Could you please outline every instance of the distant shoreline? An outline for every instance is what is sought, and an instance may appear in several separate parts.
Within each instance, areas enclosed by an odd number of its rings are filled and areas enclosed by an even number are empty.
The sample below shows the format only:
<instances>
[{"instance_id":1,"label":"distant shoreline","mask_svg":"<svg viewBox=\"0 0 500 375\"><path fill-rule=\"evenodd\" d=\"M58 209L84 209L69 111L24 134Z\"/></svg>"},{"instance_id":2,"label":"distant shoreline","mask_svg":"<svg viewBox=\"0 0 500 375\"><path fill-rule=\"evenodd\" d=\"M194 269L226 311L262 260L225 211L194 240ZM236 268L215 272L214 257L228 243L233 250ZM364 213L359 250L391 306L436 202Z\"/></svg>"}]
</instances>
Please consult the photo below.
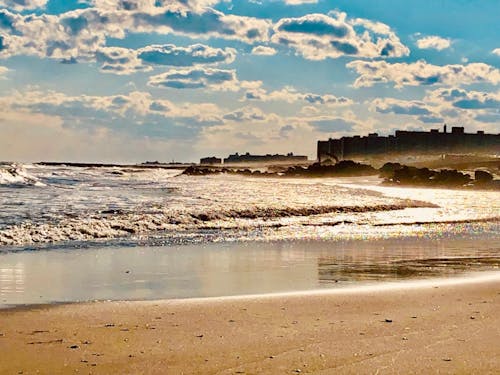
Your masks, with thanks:
<instances>
[{"instance_id":1,"label":"distant shoreline","mask_svg":"<svg viewBox=\"0 0 500 375\"><path fill-rule=\"evenodd\" d=\"M169 164L161 163L152 163L132 164L98 163L72 162L37 162L33 165L50 166L65 166L70 167L93 168L111 168L116 167L123 168L158 169L184 169L190 166L194 165L194 163L167 163Z\"/></svg>"}]
</instances>

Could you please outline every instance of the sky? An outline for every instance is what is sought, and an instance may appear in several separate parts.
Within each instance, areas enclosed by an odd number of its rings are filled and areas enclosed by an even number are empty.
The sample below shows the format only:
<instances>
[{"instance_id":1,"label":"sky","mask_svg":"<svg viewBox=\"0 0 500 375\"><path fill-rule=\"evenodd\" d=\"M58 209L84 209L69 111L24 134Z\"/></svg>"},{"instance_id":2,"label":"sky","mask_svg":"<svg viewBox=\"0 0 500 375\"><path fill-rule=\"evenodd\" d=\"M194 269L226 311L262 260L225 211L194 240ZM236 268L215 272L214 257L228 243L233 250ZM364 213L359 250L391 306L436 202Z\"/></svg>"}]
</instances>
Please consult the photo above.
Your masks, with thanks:
<instances>
[{"instance_id":1,"label":"sky","mask_svg":"<svg viewBox=\"0 0 500 375\"><path fill-rule=\"evenodd\" d=\"M449 126L465 126L467 132L482 131L500 133L500 1L472 0L99 0L0 0L0 161L85 161L90 162L195 161L204 156L225 156L234 152L302 154L314 159L317 140L376 132L382 135L392 134L395 129L427 130Z\"/></svg>"}]
</instances>

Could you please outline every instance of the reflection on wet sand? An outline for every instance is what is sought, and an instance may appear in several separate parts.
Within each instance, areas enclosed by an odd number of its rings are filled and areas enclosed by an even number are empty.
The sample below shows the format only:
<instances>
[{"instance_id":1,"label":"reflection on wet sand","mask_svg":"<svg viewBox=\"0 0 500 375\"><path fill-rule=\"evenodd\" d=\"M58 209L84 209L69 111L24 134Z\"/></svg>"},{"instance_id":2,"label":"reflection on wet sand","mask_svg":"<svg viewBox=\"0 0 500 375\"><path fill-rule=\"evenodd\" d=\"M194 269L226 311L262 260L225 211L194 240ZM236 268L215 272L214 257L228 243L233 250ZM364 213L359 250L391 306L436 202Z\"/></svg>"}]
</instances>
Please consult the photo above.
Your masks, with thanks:
<instances>
[{"instance_id":1,"label":"reflection on wet sand","mask_svg":"<svg viewBox=\"0 0 500 375\"><path fill-rule=\"evenodd\" d=\"M347 263L339 262L334 258L322 258L318 259L318 278L320 283L325 283L347 281L389 281L407 279L435 277L441 277L468 272L494 270L500 269L500 257L468 257L446 258L438 258L401 260L384 263L365 264L361 263Z\"/></svg>"},{"instance_id":2,"label":"reflection on wet sand","mask_svg":"<svg viewBox=\"0 0 500 375\"><path fill-rule=\"evenodd\" d=\"M393 281L413 278L444 277L467 272L498 270L500 266L500 259L499 248L495 236L491 238L478 236L475 238L471 237L455 237L436 240L421 238L410 238L398 240L391 240L373 241L370 246L364 245L360 242L349 242L343 245L340 251L318 257L318 279L320 283L325 284L344 282L375 281Z\"/></svg>"},{"instance_id":3,"label":"reflection on wet sand","mask_svg":"<svg viewBox=\"0 0 500 375\"><path fill-rule=\"evenodd\" d=\"M199 297L210 297L297 291L354 286L364 283L434 277L446 277L465 272L498 270L500 263L498 236L494 234L434 239L419 237L365 241L306 241L240 242L216 244L152 247L116 247L8 253L0 254L0 305L8 305L97 300L142 300Z\"/></svg>"}]
</instances>

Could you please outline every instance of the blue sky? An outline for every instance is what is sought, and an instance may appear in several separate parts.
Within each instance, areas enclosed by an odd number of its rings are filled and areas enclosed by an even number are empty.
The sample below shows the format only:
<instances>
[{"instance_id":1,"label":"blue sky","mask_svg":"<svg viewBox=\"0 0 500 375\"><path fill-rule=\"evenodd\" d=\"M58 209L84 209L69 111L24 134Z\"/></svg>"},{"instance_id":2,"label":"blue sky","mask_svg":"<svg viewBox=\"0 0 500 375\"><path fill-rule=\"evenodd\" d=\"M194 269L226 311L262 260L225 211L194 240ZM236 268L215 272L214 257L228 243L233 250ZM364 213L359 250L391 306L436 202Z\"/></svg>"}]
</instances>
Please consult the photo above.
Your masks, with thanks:
<instances>
[{"instance_id":1,"label":"blue sky","mask_svg":"<svg viewBox=\"0 0 500 375\"><path fill-rule=\"evenodd\" d=\"M193 161L203 156L249 151L255 153L293 152L314 157L316 140L372 132L387 134L397 129L437 129L444 124L465 126L468 131L500 132L500 29L498 25L499 1L444 0L425 1L407 0L337 0L0 0L0 160L38 161L46 160L133 162L148 160L174 160Z\"/></svg>"}]
</instances>

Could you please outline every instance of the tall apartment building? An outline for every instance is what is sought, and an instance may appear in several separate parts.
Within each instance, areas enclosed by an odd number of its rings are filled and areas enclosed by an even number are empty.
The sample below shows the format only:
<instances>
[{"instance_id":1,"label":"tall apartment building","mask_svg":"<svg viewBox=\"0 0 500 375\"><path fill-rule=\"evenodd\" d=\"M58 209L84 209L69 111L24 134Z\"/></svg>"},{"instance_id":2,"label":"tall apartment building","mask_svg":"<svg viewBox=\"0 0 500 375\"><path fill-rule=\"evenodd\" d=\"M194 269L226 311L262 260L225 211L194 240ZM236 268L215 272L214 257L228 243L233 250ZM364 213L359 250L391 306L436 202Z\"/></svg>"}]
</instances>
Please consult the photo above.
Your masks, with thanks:
<instances>
[{"instance_id":1,"label":"tall apartment building","mask_svg":"<svg viewBox=\"0 0 500 375\"><path fill-rule=\"evenodd\" d=\"M452 127L451 132L447 132L447 127L445 124L442 133L437 128L429 131L409 131L397 130L394 135L380 136L376 133L372 133L367 136L360 136L344 137L337 139L330 139L326 141L318 141L317 150L317 156L319 161L331 158L338 160L359 157L374 156L383 154L440 153L450 153L485 152L500 153L500 134L485 134L483 130L475 133L465 133L464 127Z\"/></svg>"}]
</instances>

